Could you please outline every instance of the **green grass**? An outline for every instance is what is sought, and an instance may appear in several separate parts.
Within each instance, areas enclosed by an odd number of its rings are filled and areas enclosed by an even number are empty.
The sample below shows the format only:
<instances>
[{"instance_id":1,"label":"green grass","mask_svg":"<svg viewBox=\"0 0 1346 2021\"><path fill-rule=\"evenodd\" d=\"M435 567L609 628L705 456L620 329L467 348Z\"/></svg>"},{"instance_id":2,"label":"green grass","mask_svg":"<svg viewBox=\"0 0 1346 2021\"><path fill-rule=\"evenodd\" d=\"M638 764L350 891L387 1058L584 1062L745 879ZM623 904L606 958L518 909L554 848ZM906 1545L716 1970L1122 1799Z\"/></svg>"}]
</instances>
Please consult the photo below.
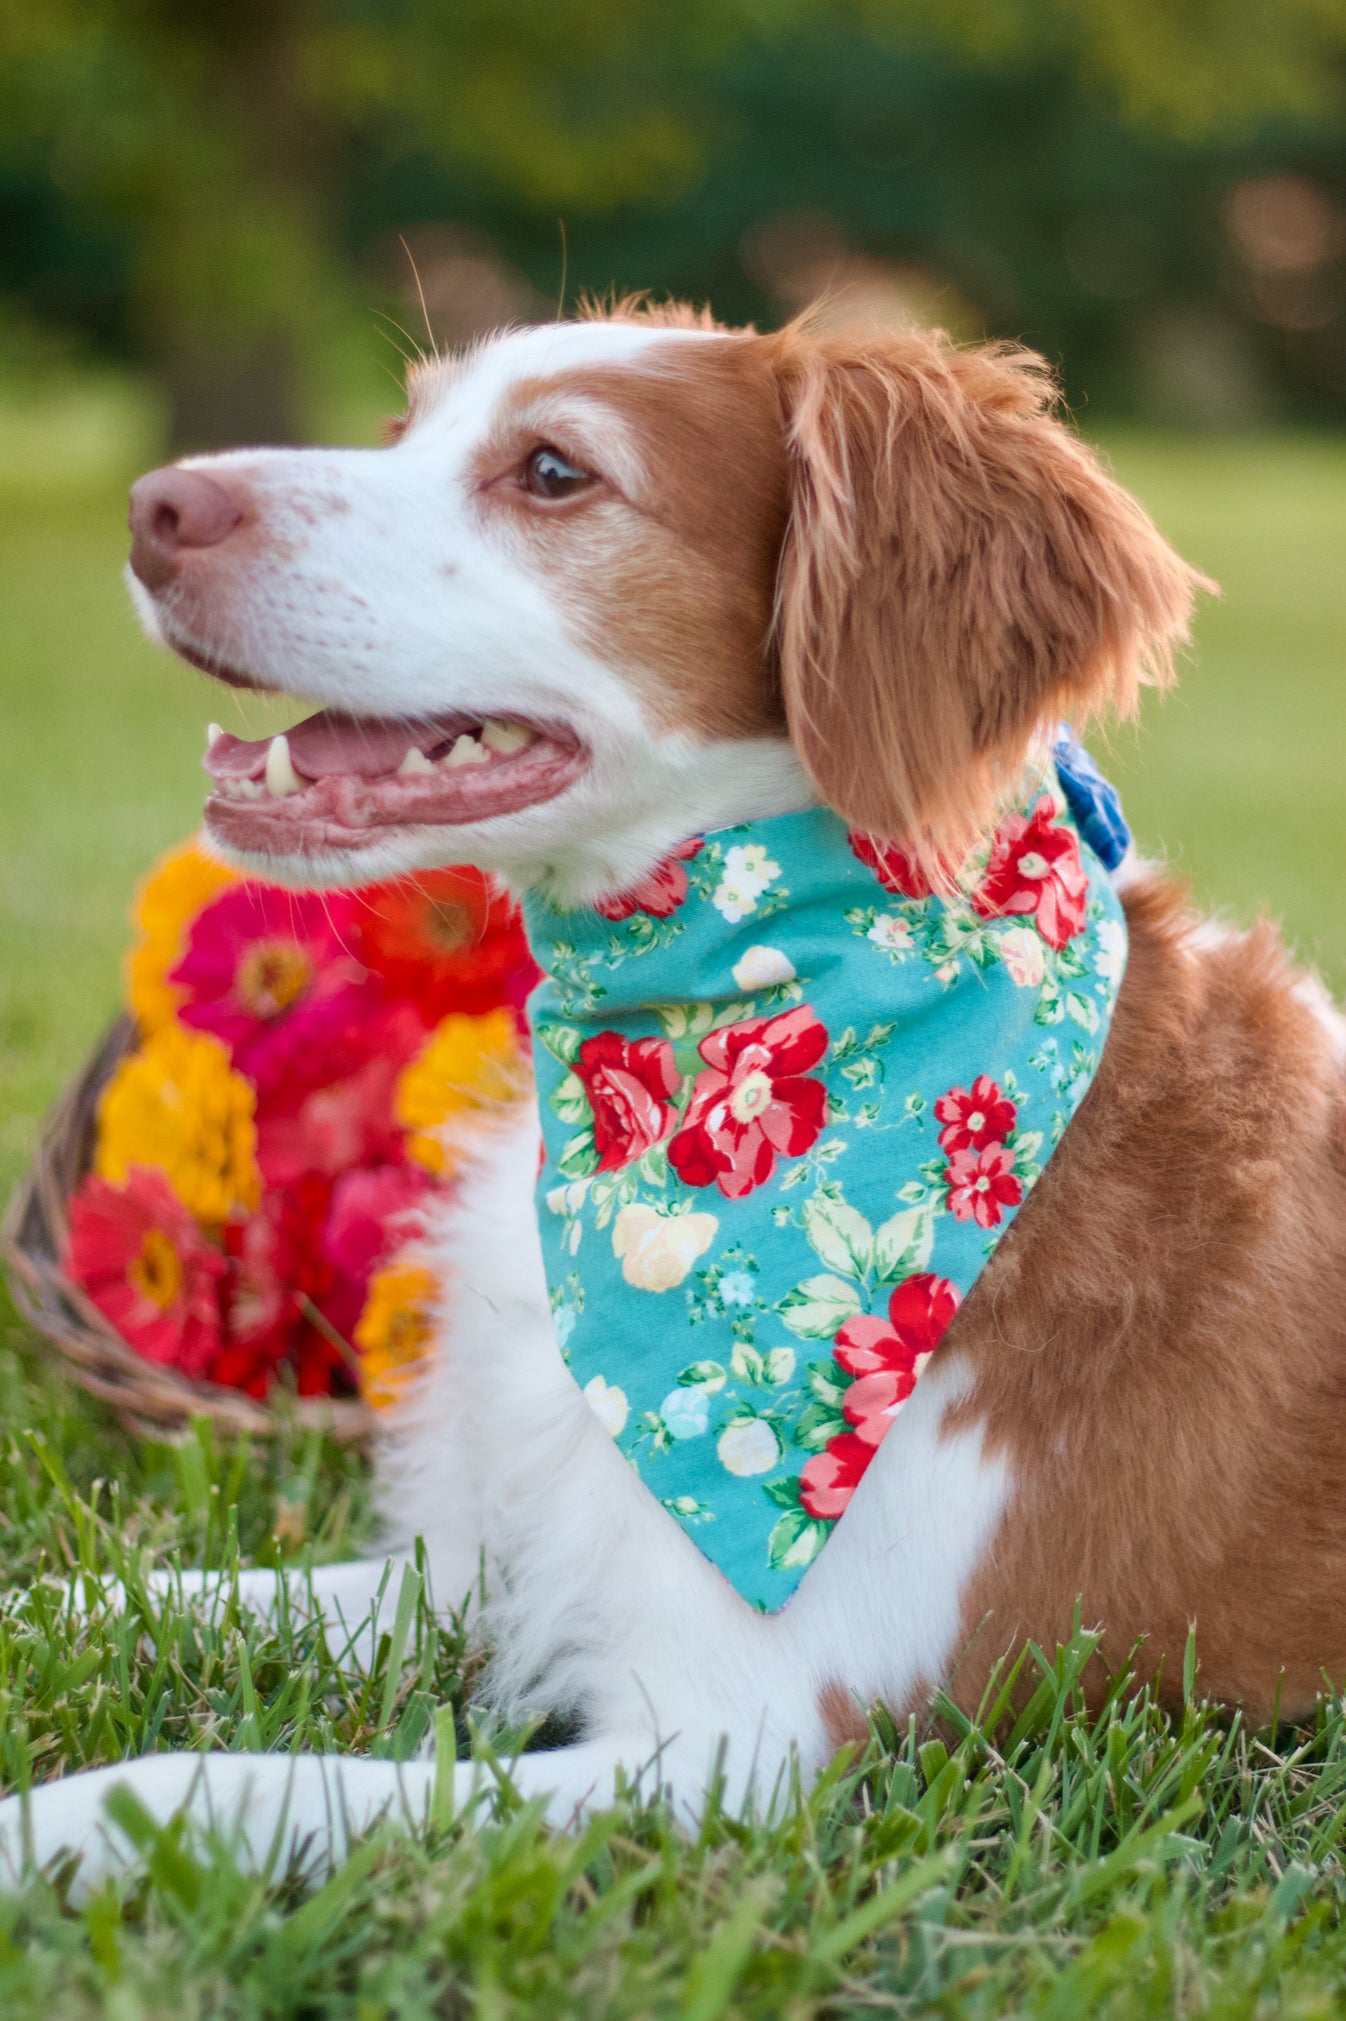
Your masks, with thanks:
<instances>
[{"instance_id":1,"label":"green grass","mask_svg":"<svg viewBox=\"0 0 1346 2021\"><path fill-rule=\"evenodd\" d=\"M645 2016L938 2014L965 2021L1004 2016L1335 2016L1346 1980L1343 1857L1346 1715L1330 1701L1312 1730L1251 1735L1198 1699L1173 1723L1122 1689L1099 1720L1081 1711L1074 1681L1090 1646L1083 1636L1065 1654L1028 1654L1041 1686L1018 1725L947 1726L942 1740L876 1728L871 1748L770 1829L747 1831L718 1816L685 1840L656 1812L620 1812L579 1840L553 1839L526 1806L496 1824L457 1823L422 1845L376 1836L320 1891L240 1877L223 1848L156 1847L151 1878L69 1909L58 1885L0 1900L0 2013L6 2021L218 2017ZM170 1607L84 1621L63 1604L66 1579L81 1569L139 1586L150 1563L345 1556L369 1530L360 1463L317 1440L287 1433L266 1449L198 1436L175 1448L131 1438L53 1372L11 1319L0 1355L0 1584L31 1588L19 1611L0 1623L0 1773L9 1787L166 1745L409 1751L449 1703L466 1742L464 1655L458 1636L421 1612L409 1644L364 1680L312 1631L265 1629L233 1612L209 1630ZM195 822L201 725L234 707L140 642L120 586L121 488L86 448L41 482L0 468L0 1184L22 1168L40 1112L115 1007L125 901L145 862ZM1346 444L1279 438L1229 444L1117 437L1116 464L1185 552L1225 583L1225 600L1206 609L1182 688L1107 754L1143 842L1182 863L1201 898L1247 920L1268 906L1339 989L1346 981L1345 859Z\"/></svg>"}]
</instances>

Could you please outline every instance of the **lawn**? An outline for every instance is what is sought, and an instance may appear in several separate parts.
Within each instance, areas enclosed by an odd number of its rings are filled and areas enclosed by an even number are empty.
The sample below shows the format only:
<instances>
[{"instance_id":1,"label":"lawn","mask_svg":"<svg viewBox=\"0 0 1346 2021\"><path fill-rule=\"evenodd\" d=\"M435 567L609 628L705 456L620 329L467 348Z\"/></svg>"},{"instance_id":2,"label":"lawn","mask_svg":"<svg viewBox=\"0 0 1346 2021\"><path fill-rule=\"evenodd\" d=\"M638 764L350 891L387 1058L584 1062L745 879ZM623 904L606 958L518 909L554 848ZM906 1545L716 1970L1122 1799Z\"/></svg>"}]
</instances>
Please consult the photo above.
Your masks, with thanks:
<instances>
[{"instance_id":1,"label":"lawn","mask_svg":"<svg viewBox=\"0 0 1346 2021\"><path fill-rule=\"evenodd\" d=\"M1346 1974L1340 1841L1346 1786L1346 1719L1331 1701L1313 1730L1252 1735L1200 1703L1199 1671L1180 1724L1123 1691L1097 1722L1080 1712L1073 1682L1088 1643L1066 1651L1028 1655L1041 1687L1013 1730L947 1728L941 1740L876 1728L870 1753L761 1831L713 1818L695 1840L680 1839L656 1811L602 1819L581 1841L551 1839L527 1808L494 1825L451 1824L432 1845L375 1839L317 1894L241 1879L223 1851L158 1847L152 1879L72 1910L45 1884L0 1901L0 2016L141 2017L641 2016L926 2014L962 2016L1335 2015ZM9 1787L159 1745L411 1749L445 1702L463 1711L463 1649L424 1609L365 1680L310 1634L265 1630L235 1612L209 1631L171 1609L85 1625L60 1604L72 1567L138 1580L147 1564L348 1552L368 1529L359 1461L296 1433L264 1450L198 1436L175 1448L131 1438L62 1381L10 1319L0 1360L0 1584L33 1584L22 1610L0 1624L0 1773ZM0 427L0 877L0 1182L22 1169L40 1112L115 1007L125 901L145 862L194 824L205 718L266 728L264 709L212 693L139 640L118 575L124 546L118 450L78 444L59 463L5 450ZM1269 907L1339 991L1346 986L1345 801L1346 444L1306 438L1219 442L1116 436L1110 453L1181 549L1224 583L1224 600L1206 607L1182 687L1107 751L1143 845L1182 864L1200 899L1247 921Z\"/></svg>"}]
</instances>

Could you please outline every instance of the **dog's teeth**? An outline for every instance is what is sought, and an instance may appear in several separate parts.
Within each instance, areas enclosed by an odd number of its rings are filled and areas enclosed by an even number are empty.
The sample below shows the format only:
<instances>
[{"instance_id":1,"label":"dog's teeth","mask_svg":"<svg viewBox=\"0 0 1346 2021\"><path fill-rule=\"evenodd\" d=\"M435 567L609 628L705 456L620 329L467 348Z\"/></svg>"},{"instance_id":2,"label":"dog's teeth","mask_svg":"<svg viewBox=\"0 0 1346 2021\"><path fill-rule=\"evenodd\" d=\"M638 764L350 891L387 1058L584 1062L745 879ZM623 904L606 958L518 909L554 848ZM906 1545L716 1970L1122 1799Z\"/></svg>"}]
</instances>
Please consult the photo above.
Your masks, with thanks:
<instances>
[{"instance_id":1,"label":"dog's teeth","mask_svg":"<svg viewBox=\"0 0 1346 2021\"><path fill-rule=\"evenodd\" d=\"M206 736L207 750L224 734L221 726L216 723L210 723L207 728Z\"/></svg>"},{"instance_id":2,"label":"dog's teeth","mask_svg":"<svg viewBox=\"0 0 1346 2021\"><path fill-rule=\"evenodd\" d=\"M272 738L268 747L265 768L265 780L266 788L271 797L281 798L303 790L303 782L296 773L292 762L286 735L278 734Z\"/></svg>"},{"instance_id":3,"label":"dog's teeth","mask_svg":"<svg viewBox=\"0 0 1346 2021\"><path fill-rule=\"evenodd\" d=\"M414 776L428 774L434 771L433 765L420 749L414 746L409 748L397 770L397 776Z\"/></svg>"},{"instance_id":4,"label":"dog's teeth","mask_svg":"<svg viewBox=\"0 0 1346 2021\"><path fill-rule=\"evenodd\" d=\"M238 789L238 796L250 800L260 800L266 796L267 789L261 780L241 779L235 782Z\"/></svg>"},{"instance_id":5,"label":"dog's teeth","mask_svg":"<svg viewBox=\"0 0 1346 2021\"><path fill-rule=\"evenodd\" d=\"M453 768L489 762L487 754L476 737L468 733L463 733L457 739L443 762L448 768Z\"/></svg>"},{"instance_id":6,"label":"dog's teeth","mask_svg":"<svg viewBox=\"0 0 1346 2021\"><path fill-rule=\"evenodd\" d=\"M482 743L500 755L509 756L516 753L534 740L536 733L521 724L488 718L483 725L481 736Z\"/></svg>"}]
</instances>

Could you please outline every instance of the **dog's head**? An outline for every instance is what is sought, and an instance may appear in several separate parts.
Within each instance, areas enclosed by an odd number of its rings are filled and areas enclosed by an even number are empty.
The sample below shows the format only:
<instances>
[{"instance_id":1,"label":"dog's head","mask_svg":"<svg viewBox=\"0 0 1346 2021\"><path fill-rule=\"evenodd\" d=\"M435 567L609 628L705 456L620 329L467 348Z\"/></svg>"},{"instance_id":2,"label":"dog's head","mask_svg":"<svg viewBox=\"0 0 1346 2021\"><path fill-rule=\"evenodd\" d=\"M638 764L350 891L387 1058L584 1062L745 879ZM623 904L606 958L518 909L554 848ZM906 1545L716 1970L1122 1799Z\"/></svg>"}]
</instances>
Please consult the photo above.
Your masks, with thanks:
<instances>
[{"instance_id":1,"label":"dog's head","mask_svg":"<svg viewBox=\"0 0 1346 2021\"><path fill-rule=\"evenodd\" d=\"M229 682L311 696L324 708L271 746L217 735L208 750L207 829L223 852L271 879L350 884L433 864L472 861L575 902L629 885L686 834L823 800L856 825L940 863L958 862L1046 725L1107 705L1126 711L1142 679L1165 677L1200 581L1050 410L1051 387L1040 359L1006 346L961 351L936 334L821 336L805 320L773 335L725 331L688 313L625 310L588 321L522 330L412 371L408 407L382 451L248 451L191 460L141 479L132 494L132 581L146 625L182 656Z\"/></svg>"}]
</instances>

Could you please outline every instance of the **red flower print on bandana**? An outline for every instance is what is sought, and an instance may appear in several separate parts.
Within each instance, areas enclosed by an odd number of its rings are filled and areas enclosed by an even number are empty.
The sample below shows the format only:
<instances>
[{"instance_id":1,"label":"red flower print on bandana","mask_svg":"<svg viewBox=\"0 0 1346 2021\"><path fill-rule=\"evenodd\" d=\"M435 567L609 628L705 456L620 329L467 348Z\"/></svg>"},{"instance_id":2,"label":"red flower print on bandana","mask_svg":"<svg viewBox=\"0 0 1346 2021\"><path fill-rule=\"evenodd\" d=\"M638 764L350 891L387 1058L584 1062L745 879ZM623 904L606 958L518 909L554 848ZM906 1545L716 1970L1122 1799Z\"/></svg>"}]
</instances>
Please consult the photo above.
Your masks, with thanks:
<instances>
[{"instance_id":1,"label":"red flower print on bandana","mask_svg":"<svg viewBox=\"0 0 1346 2021\"><path fill-rule=\"evenodd\" d=\"M973 895L973 905L982 918L1030 914L1043 938L1058 952L1085 926L1089 883L1073 831L1056 823L1053 802L1044 796L1030 817L1016 815L999 830L982 884Z\"/></svg>"},{"instance_id":2,"label":"red flower print on bandana","mask_svg":"<svg viewBox=\"0 0 1346 2021\"><path fill-rule=\"evenodd\" d=\"M920 899L931 896L933 888L925 874L906 853L895 845L881 841L862 831L850 831L848 837L851 850L855 857L873 871L878 882L888 891L905 898Z\"/></svg>"},{"instance_id":3,"label":"red flower print on bandana","mask_svg":"<svg viewBox=\"0 0 1346 2021\"><path fill-rule=\"evenodd\" d=\"M670 1044L662 1039L626 1040L611 1030L596 1035L582 1044L574 1071L584 1086L593 1112L595 1146L599 1154L598 1170L613 1170L630 1162L660 1142L677 1120L671 1100L681 1081Z\"/></svg>"},{"instance_id":4,"label":"red flower print on bandana","mask_svg":"<svg viewBox=\"0 0 1346 2021\"><path fill-rule=\"evenodd\" d=\"M681 843L665 858L628 890L594 902L593 908L602 918L620 922L638 911L657 918L669 918L684 903L689 887L688 875L682 864L694 858L703 846L701 838L695 837Z\"/></svg>"},{"instance_id":5,"label":"red flower print on bandana","mask_svg":"<svg viewBox=\"0 0 1346 2021\"><path fill-rule=\"evenodd\" d=\"M807 1005L773 1017L745 1020L709 1034L698 1047L707 1069L698 1074L683 1126L669 1144L669 1162L687 1185L716 1185L726 1198L740 1198L770 1178L778 1155L797 1156L810 1148L820 1134L826 1117L826 1091L821 1081L803 1076L822 1057L828 1042L827 1030Z\"/></svg>"},{"instance_id":6,"label":"red flower print on bandana","mask_svg":"<svg viewBox=\"0 0 1346 2021\"><path fill-rule=\"evenodd\" d=\"M934 1103L934 1115L943 1126L939 1138L940 1146L950 1154L969 1149L979 1151L1004 1142L1017 1121L1017 1108L989 1076L981 1075L974 1080L970 1089L952 1088Z\"/></svg>"},{"instance_id":7,"label":"red flower print on bandana","mask_svg":"<svg viewBox=\"0 0 1346 2021\"><path fill-rule=\"evenodd\" d=\"M1018 1206L1023 1198L1022 1184L1013 1171L1014 1153L1004 1144L992 1144L981 1150L964 1149L953 1153L945 1175L949 1189L948 1205L957 1220L974 1220L983 1228L991 1228L1002 1219L1004 1208Z\"/></svg>"},{"instance_id":8,"label":"red flower print on bandana","mask_svg":"<svg viewBox=\"0 0 1346 2021\"><path fill-rule=\"evenodd\" d=\"M835 1436L824 1450L805 1464L800 1477L800 1500L808 1515L831 1522L842 1514L854 1489L959 1307L960 1295L952 1281L931 1273L918 1273L904 1280L890 1296L887 1319L864 1314L846 1322L835 1335L834 1356L839 1366L854 1378L842 1397L842 1415L852 1430Z\"/></svg>"}]
</instances>

